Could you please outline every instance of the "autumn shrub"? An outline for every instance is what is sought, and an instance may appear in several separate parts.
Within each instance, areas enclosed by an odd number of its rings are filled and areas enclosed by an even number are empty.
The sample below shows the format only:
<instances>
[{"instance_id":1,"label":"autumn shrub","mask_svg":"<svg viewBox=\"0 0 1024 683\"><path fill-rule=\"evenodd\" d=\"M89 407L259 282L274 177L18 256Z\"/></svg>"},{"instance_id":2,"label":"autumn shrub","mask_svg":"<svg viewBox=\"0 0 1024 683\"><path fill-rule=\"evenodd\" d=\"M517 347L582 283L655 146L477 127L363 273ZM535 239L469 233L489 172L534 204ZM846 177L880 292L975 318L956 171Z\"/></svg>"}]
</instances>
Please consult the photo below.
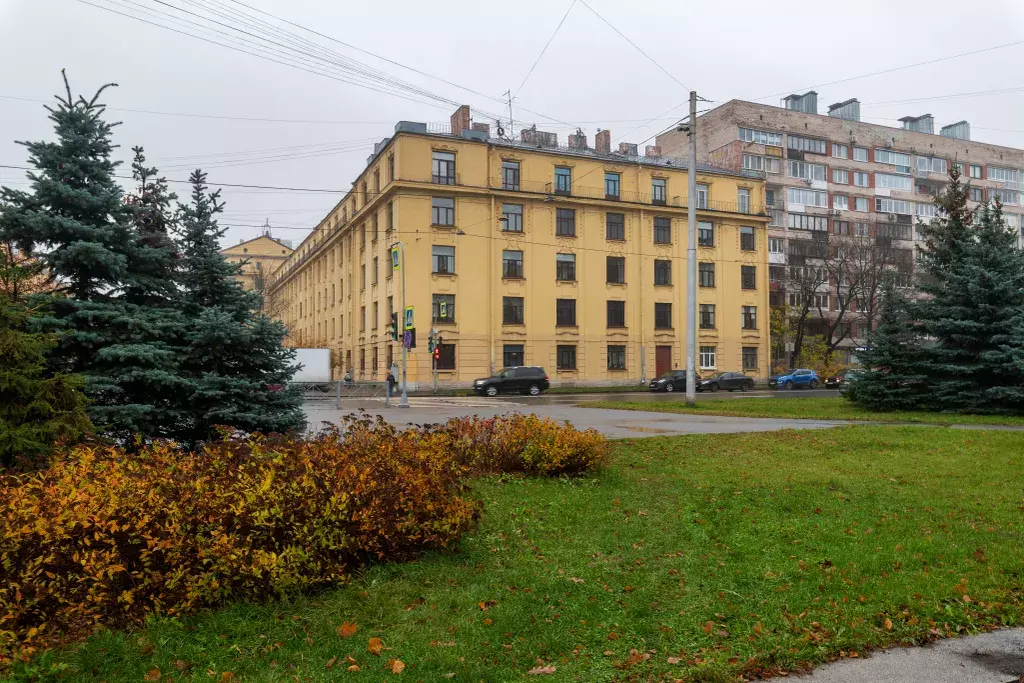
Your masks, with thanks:
<instances>
[{"instance_id":1,"label":"autumn shrub","mask_svg":"<svg viewBox=\"0 0 1024 683\"><path fill-rule=\"evenodd\" d=\"M441 444L411 432L395 434L385 447L366 449L334 430L307 441L255 439L220 441L195 454L186 454L170 444L155 444L130 454L116 448L77 447L40 473L0 476L0 667L61 639L83 634L100 624L113 627L139 622L149 614L175 615L226 602L267 598L344 580L351 570L370 559L400 560L423 550L450 547L474 524L480 505L469 498L463 482L464 466L444 451L431 450Z\"/></svg>"},{"instance_id":2,"label":"autumn shrub","mask_svg":"<svg viewBox=\"0 0 1024 683\"><path fill-rule=\"evenodd\" d=\"M608 454L606 438L594 429L580 431L567 422L560 423L552 419L517 413L505 416L485 418L475 416L454 418L437 430L448 442L458 461L466 466L473 474L520 473L546 476L575 475L599 468Z\"/></svg>"}]
</instances>

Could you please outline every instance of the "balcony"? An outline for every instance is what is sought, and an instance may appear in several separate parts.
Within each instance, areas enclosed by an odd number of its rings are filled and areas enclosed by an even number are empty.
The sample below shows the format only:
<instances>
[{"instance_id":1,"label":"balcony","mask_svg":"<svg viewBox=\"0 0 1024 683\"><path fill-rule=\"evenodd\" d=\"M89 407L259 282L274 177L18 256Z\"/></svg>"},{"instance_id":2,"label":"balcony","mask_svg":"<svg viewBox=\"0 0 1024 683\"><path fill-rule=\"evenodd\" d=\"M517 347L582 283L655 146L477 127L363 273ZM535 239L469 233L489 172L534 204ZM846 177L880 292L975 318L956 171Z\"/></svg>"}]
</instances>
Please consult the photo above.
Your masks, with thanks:
<instances>
[{"instance_id":1,"label":"balcony","mask_svg":"<svg viewBox=\"0 0 1024 683\"><path fill-rule=\"evenodd\" d=\"M432 174L432 183L443 185L461 185L459 174L442 174L444 175Z\"/></svg>"}]
</instances>

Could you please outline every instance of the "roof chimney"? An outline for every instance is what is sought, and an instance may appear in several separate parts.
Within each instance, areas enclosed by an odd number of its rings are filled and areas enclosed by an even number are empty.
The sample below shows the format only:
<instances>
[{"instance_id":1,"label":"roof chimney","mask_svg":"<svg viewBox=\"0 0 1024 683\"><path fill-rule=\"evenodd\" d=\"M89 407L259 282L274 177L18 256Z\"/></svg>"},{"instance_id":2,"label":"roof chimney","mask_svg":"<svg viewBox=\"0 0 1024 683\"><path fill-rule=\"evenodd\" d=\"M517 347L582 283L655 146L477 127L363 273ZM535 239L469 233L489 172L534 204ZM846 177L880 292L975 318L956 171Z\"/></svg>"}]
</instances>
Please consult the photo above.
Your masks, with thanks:
<instances>
[{"instance_id":1,"label":"roof chimney","mask_svg":"<svg viewBox=\"0 0 1024 683\"><path fill-rule=\"evenodd\" d=\"M817 95L816 91L810 91L802 95L792 94L784 98L783 102L786 109L812 114L817 114Z\"/></svg>"},{"instance_id":2,"label":"roof chimney","mask_svg":"<svg viewBox=\"0 0 1024 683\"><path fill-rule=\"evenodd\" d=\"M577 129L577 133L569 135L568 140L568 147L575 149L587 149L587 140L586 136L581 129Z\"/></svg>"},{"instance_id":3,"label":"roof chimney","mask_svg":"<svg viewBox=\"0 0 1024 683\"><path fill-rule=\"evenodd\" d=\"M452 115L450 121L452 135L459 136L463 130L471 129L471 117L469 105L461 105Z\"/></svg>"},{"instance_id":4,"label":"roof chimney","mask_svg":"<svg viewBox=\"0 0 1024 683\"><path fill-rule=\"evenodd\" d=\"M860 121L860 104L858 99L854 98L843 102L835 103L829 106L828 113L829 117L837 118L850 121Z\"/></svg>"},{"instance_id":5,"label":"roof chimney","mask_svg":"<svg viewBox=\"0 0 1024 683\"><path fill-rule=\"evenodd\" d=\"M931 114L927 114L916 117L907 116L899 119L903 124L903 128L906 130L931 134L934 134L934 120Z\"/></svg>"},{"instance_id":6,"label":"roof chimney","mask_svg":"<svg viewBox=\"0 0 1024 683\"><path fill-rule=\"evenodd\" d=\"M942 127L939 134L945 137L970 141L970 124L966 121L961 121Z\"/></svg>"},{"instance_id":7,"label":"roof chimney","mask_svg":"<svg viewBox=\"0 0 1024 683\"><path fill-rule=\"evenodd\" d=\"M661 146L655 145L648 145L645 149L645 156L654 157L662 157L662 150Z\"/></svg>"},{"instance_id":8,"label":"roof chimney","mask_svg":"<svg viewBox=\"0 0 1024 683\"><path fill-rule=\"evenodd\" d=\"M634 156L638 156L638 145L631 143L619 142L619 153L625 155Z\"/></svg>"},{"instance_id":9,"label":"roof chimney","mask_svg":"<svg viewBox=\"0 0 1024 683\"><path fill-rule=\"evenodd\" d=\"M610 130L600 130L595 137L595 151L604 154L610 154L611 134Z\"/></svg>"}]
</instances>

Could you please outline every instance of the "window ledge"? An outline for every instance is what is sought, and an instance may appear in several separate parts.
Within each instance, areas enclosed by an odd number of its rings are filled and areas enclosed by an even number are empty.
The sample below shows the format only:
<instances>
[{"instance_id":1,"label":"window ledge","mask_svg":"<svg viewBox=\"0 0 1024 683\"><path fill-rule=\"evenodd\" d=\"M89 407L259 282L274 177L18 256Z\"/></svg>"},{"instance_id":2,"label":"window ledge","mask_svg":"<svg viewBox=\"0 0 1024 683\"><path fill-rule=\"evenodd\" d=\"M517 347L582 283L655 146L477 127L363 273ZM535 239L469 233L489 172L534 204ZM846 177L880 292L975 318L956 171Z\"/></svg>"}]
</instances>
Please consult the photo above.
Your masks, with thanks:
<instances>
[{"instance_id":1,"label":"window ledge","mask_svg":"<svg viewBox=\"0 0 1024 683\"><path fill-rule=\"evenodd\" d=\"M610 367L606 369L610 372L625 372L627 368L617 368L619 367L613 368Z\"/></svg>"},{"instance_id":2,"label":"window ledge","mask_svg":"<svg viewBox=\"0 0 1024 683\"><path fill-rule=\"evenodd\" d=\"M669 247L673 246L673 242L653 242L653 245L657 247Z\"/></svg>"},{"instance_id":3,"label":"window ledge","mask_svg":"<svg viewBox=\"0 0 1024 683\"><path fill-rule=\"evenodd\" d=\"M502 328L520 328L525 327L525 323L509 323L502 321Z\"/></svg>"},{"instance_id":4,"label":"window ledge","mask_svg":"<svg viewBox=\"0 0 1024 683\"><path fill-rule=\"evenodd\" d=\"M610 242L625 243L627 240L624 238L607 238L606 236L606 241Z\"/></svg>"},{"instance_id":5,"label":"window ledge","mask_svg":"<svg viewBox=\"0 0 1024 683\"><path fill-rule=\"evenodd\" d=\"M627 282L610 282L606 281L606 285L611 286L619 287L620 288L624 288L627 286Z\"/></svg>"},{"instance_id":6,"label":"window ledge","mask_svg":"<svg viewBox=\"0 0 1024 683\"><path fill-rule=\"evenodd\" d=\"M607 330L624 331L628 330L628 327L624 325L614 326L609 325L605 327Z\"/></svg>"},{"instance_id":7,"label":"window ledge","mask_svg":"<svg viewBox=\"0 0 1024 683\"><path fill-rule=\"evenodd\" d=\"M676 329L673 327L655 327L654 329L656 333L659 332L672 332Z\"/></svg>"},{"instance_id":8,"label":"window ledge","mask_svg":"<svg viewBox=\"0 0 1024 683\"><path fill-rule=\"evenodd\" d=\"M673 287L672 283L656 283L652 286L656 287L660 287L669 288Z\"/></svg>"},{"instance_id":9,"label":"window ledge","mask_svg":"<svg viewBox=\"0 0 1024 683\"><path fill-rule=\"evenodd\" d=\"M432 229L433 228L449 230L453 230L457 227L453 224L431 224Z\"/></svg>"},{"instance_id":10,"label":"window ledge","mask_svg":"<svg viewBox=\"0 0 1024 683\"><path fill-rule=\"evenodd\" d=\"M502 282L518 282L526 280L525 276L502 276Z\"/></svg>"},{"instance_id":11,"label":"window ledge","mask_svg":"<svg viewBox=\"0 0 1024 683\"><path fill-rule=\"evenodd\" d=\"M432 276L439 277L454 277L457 275L454 273L450 273L444 272L446 273L438 272L431 272Z\"/></svg>"},{"instance_id":12,"label":"window ledge","mask_svg":"<svg viewBox=\"0 0 1024 683\"><path fill-rule=\"evenodd\" d=\"M456 321L452 320L440 321L436 320L431 323L434 325L439 325L452 326L456 325Z\"/></svg>"},{"instance_id":13,"label":"window ledge","mask_svg":"<svg viewBox=\"0 0 1024 683\"><path fill-rule=\"evenodd\" d=\"M567 331L578 331L579 326L576 324L556 324L556 329Z\"/></svg>"}]
</instances>

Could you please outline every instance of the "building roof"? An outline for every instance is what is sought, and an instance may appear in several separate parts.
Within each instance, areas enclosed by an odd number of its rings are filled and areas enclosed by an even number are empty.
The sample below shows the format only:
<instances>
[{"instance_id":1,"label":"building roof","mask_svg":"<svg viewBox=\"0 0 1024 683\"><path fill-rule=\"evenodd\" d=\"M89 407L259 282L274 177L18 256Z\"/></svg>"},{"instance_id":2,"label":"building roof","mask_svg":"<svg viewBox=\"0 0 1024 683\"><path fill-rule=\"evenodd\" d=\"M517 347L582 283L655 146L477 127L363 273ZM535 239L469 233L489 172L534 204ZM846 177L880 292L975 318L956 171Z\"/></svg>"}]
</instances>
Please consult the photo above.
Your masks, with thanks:
<instances>
[{"instance_id":1,"label":"building roof","mask_svg":"<svg viewBox=\"0 0 1024 683\"><path fill-rule=\"evenodd\" d=\"M265 239L270 241L288 251L288 253L284 256L290 255L293 249L279 240L269 235L264 234L232 246L221 249L221 253L233 253L242 248Z\"/></svg>"}]
</instances>

